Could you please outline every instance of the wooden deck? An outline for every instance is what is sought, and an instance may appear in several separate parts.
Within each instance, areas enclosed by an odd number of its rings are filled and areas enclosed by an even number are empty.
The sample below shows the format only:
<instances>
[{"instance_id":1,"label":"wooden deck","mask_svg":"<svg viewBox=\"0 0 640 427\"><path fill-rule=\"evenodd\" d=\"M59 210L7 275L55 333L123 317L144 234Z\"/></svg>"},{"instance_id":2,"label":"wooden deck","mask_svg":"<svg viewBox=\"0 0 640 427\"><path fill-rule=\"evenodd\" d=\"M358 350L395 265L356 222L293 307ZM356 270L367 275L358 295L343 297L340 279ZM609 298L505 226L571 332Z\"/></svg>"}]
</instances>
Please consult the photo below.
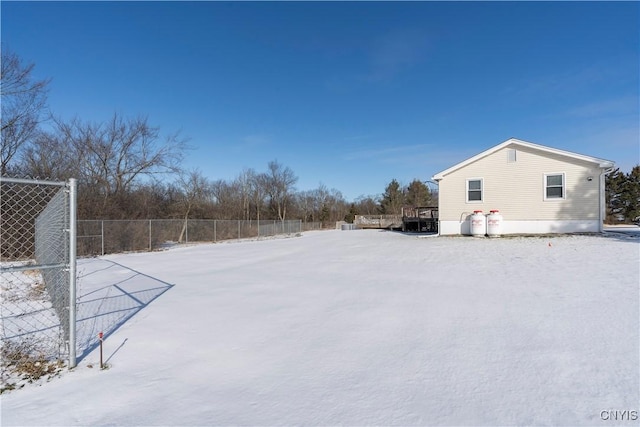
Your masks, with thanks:
<instances>
[{"instance_id":1,"label":"wooden deck","mask_svg":"<svg viewBox=\"0 0 640 427\"><path fill-rule=\"evenodd\" d=\"M354 219L355 226L360 229L382 229L401 230L404 232L413 232L436 233L438 230L438 207L404 207L401 215L356 215Z\"/></svg>"},{"instance_id":2,"label":"wooden deck","mask_svg":"<svg viewBox=\"0 0 640 427\"><path fill-rule=\"evenodd\" d=\"M413 232L436 233L438 232L438 207L410 207L408 208L403 208L402 217L402 232Z\"/></svg>"}]
</instances>

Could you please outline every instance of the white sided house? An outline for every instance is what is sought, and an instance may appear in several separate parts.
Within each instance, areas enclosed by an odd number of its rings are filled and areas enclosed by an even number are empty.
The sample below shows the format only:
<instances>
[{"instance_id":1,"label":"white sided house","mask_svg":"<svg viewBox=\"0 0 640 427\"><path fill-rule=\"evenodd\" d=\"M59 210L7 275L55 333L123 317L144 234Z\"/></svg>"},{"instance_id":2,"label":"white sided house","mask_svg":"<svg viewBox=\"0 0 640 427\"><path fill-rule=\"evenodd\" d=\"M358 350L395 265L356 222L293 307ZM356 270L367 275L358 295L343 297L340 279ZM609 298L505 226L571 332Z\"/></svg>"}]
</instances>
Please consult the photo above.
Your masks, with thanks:
<instances>
[{"instance_id":1,"label":"white sided house","mask_svg":"<svg viewBox=\"0 0 640 427\"><path fill-rule=\"evenodd\" d=\"M502 217L499 234L531 234L593 232L602 232L605 213L605 174L612 170L614 162L548 147L512 138L500 144L434 175L433 180L439 183L439 235L471 234L471 217L475 211L482 211L485 215L497 209ZM474 222L474 236L478 232Z\"/></svg>"}]
</instances>

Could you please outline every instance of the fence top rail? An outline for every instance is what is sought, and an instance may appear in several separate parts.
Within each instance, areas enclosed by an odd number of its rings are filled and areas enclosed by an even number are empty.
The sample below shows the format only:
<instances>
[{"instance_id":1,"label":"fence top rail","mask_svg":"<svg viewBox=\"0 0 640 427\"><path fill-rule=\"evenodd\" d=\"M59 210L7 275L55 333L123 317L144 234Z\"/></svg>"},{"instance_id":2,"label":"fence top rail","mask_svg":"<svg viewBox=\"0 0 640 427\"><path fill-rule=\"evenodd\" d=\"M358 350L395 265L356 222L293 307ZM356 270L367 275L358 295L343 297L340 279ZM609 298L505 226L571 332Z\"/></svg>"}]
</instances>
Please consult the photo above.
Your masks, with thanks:
<instances>
[{"instance_id":1,"label":"fence top rail","mask_svg":"<svg viewBox=\"0 0 640 427\"><path fill-rule=\"evenodd\" d=\"M57 186L62 187L66 186L68 182L51 181L47 180L31 179L13 178L7 177L0 177L0 183L10 183L21 184L42 185Z\"/></svg>"},{"instance_id":2,"label":"fence top rail","mask_svg":"<svg viewBox=\"0 0 640 427\"><path fill-rule=\"evenodd\" d=\"M66 268L68 264L62 263L56 264L34 264L20 265L14 266L0 267L0 273L15 272L35 270L42 270L62 268Z\"/></svg>"},{"instance_id":3,"label":"fence top rail","mask_svg":"<svg viewBox=\"0 0 640 427\"><path fill-rule=\"evenodd\" d=\"M185 222L184 218L170 218L166 219L79 219L78 222L147 222ZM215 221L220 222L249 222L256 223L259 221L255 219L252 220L244 219L203 219L191 218L187 220L190 222L196 221L211 222ZM275 222L279 223L295 223L300 222L303 220L297 219L286 220L282 221L278 219L274 220L268 220L260 219L259 223L267 223L271 224Z\"/></svg>"}]
</instances>

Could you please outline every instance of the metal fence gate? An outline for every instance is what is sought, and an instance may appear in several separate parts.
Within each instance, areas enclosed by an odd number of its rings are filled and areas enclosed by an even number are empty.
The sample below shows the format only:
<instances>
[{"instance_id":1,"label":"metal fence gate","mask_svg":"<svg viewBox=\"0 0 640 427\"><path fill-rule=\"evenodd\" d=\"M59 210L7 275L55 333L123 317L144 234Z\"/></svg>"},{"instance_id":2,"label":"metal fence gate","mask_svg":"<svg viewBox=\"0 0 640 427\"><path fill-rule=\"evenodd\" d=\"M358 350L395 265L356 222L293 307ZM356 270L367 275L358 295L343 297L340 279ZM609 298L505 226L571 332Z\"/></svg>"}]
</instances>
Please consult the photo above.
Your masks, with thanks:
<instances>
[{"instance_id":1,"label":"metal fence gate","mask_svg":"<svg viewBox=\"0 0 640 427\"><path fill-rule=\"evenodd\" d=\"M69 369L76 365L76 182L73 178L66 182L4 178L0 179L0 285L1 289L0 312L1 321L0 344L2 375L2 390L16 387L16 380L32 380L57 373L67 361Z\"/></svg>"}]
</instances>

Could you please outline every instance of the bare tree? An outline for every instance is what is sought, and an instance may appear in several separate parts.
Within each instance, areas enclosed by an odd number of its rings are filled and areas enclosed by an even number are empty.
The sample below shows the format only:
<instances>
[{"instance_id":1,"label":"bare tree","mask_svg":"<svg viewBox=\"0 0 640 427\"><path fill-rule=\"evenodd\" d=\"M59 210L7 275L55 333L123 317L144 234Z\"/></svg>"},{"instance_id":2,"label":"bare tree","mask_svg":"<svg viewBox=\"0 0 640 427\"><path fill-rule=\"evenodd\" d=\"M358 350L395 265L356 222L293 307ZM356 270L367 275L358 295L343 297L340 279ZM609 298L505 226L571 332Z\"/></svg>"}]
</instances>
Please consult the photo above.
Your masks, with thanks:
<instances>
[{"instance_id":1,"label":"bare tree","mask_svg":"<svg viewBox=\"0 0 640 427\"><path fill-rule=\"evenodd\" d=\"M303 222L312 221L310 222L315 222L316 214L315 210L314 191L308 190L297 193L296 198L296 203L298 210L302 217Z\"/></svg>"},{"instance_id":2,"label":"bare tree","mask_svg":"<svg viewBox=\"0 0 640 427\"><path fill-rule=\"evenodd\" d=\"M294 186L298 178L290 168L286 167L274 160L268 163L268 170L265 175L265 189L270 201L271 208L273 209L279 219L284 222L287 211L287 207L291 200L294 190Z\"/></svg>"},{"instance_id":3,"label":"bare tree","mask_svg":"<svg viewBox=\"0 0 640 427\"><path fill-rule=\"evenodd\" d=\"M239 192L236 181L230 182L223 180L217 180L211 184L211 190L215 205L216 217L219 219L238 219L242 214L242 209L240 199L238 196Z\"/></svg>"},{"instance_id":4,"label":"bare tree","mask_svg":"<svg viewBox=\"0 0 640 427\"><path fill-rule=\"evenodd\" d=\"M241 199L240 203L242 207L242 220L251 220L252 183L254 179L255 175L255 171L252 169L244 169L239 175L236 179L237 186L239 191L239 195Z\"/></svg>"},{"instance_id":5,"label":"bare tree","mask_svg":"<svg viewBox=\"0 0 640 427\"><path fill-rule=\"evenodd\" d=\"M359 214L366 215L380 214L380 197L371 195L366 196L362 195L355 200L355 207Z\"/></svg>"},{"instance_id":6,"label":"bare tree","mask_svg":"<svg viewBox=\"0 0 640 427\"><path fill-rule=\"evenodd\" d=\"M321 183L318 188L297 193L295 200L296 213L306 222L310 220L312 222L320 221L325 225L331 222L342 220L348 211L349 207L341 192L336 189L329 190L325 185Z\"/></svg>"},{"instance_id":7,"label":"bare tree","mask_svg":"<svg viewBox=\"0 0 640 427\"><path fill-rule=\"evenodd\" d=\"M32 75L34 64L24 64L16 54L3 47L1 57L0 78L1 117L0 174L5 175L11 163L19 151L35 134L46 104L48 80L36 80Z\"/></svg>"},{"instance_id":8,"label":"bare tree","mask_svg":"<svg viewBox=\"0 0 640 427\"><path fill-rule=\"evenodd\" d=\"M264 173L259 174L254 174L251 178L250 182L251 200L256 212L256 219L259 223L260 219L260 215L264 204L264 200L266 196L267 175Z\"/></svg>"},{"instance_id":9,"label":"bare tree","mask_svg":"<svg viewBox=\"0 0 640 427\"><path fill-rule=\"evenodd\" d=\"M57 120L57 126L60 137L67 141L74 152L74 158L78 163L80 178L100 191L105 207L109 199L117 200L120 195L129 193L139 178L177 171L187 143L176 134L167 136L161 143L159 129L148 124L147 118L141 117L125 119L115 114L110 121L102 124L84 123L76 119L67 124Z\"/></svg>"},{"instance_id":10,"label":"bare tree","mask_svg":"<svg viewBox=\"0 0 640 427\"><path fill-rule=\"evenodd\" d=\"M184 195L177 189L175 185L168 184L158 181L153 181L140 186L136 190L134 194L137 212L137 217L143 219L170 218L174 210L177 206ZM179 217L183 213L179 210Z\"/></svg>"},{"instance_id":11,"label":"bare tree","mask_svg":"<svg viewBox=\"0 0 640 427\"><path fill-rule=\"evenodd\" d=\"M65 180L71 177L78 176L78 165L74 158L70 153L68 141L58 135L42 132L38 132L29 145L25 148L21 157L20 168L27 176L45 178L59 180Z\"/></svg>"},{"instance_id":12,"label":"bare tree","mask_svg":"<svg viewBox=\"0 0 640 427\"><path fill-rule=\"evenodd\" d=\"M183 212L184 222L179 237L179 242L182 242L186 231L189 216L193 208L199 205L206 203L210 196L211 186L207 179L203 176L201 172L197 170L193 170L189 172L182 172L179 176L179 183L181 187L183 196L181 201L181 205Z\"/></svg>"},{"instance_id":13,"label":"bare tree","mask_svg":"<svg viewBox=\"0 0 640 427\"><path fill-rule=\"evenodd\" d=\"M349 206L344 197L340 191L334 188L332 188L329 193L329 197L327 203L329 210L329 221L332 222L343 220L345 216L349 210Z\"/></svg>"}]
</instances>

